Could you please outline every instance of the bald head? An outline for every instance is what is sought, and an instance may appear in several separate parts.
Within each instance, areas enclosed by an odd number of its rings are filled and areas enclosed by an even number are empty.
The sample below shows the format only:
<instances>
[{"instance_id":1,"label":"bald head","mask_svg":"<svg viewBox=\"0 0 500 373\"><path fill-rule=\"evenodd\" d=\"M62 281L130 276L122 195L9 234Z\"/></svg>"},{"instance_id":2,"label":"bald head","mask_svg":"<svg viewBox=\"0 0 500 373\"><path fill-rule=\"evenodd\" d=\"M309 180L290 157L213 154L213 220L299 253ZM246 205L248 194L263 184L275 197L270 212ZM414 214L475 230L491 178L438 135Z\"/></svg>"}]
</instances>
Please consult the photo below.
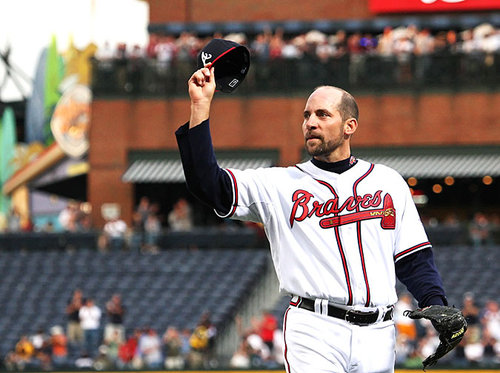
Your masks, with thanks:
<instances>
[{"instance_id":1,"label":"bald head","mask_svg":"<svg viewBox=\"0 0 500 373\"><path fill-rule=\"evenodd\" d=\"M311 95L311 96L317 93L322 94L330 95L332 100L335 100L337 102L336 107L339 112L341 116L343 121L353 118L358 122L359 116L359 111L358 106L354 98L351 94L344 90L338 87L330 86L324 85L326 86L320 86L315 89Z\"/></svg>"}]
</instances>

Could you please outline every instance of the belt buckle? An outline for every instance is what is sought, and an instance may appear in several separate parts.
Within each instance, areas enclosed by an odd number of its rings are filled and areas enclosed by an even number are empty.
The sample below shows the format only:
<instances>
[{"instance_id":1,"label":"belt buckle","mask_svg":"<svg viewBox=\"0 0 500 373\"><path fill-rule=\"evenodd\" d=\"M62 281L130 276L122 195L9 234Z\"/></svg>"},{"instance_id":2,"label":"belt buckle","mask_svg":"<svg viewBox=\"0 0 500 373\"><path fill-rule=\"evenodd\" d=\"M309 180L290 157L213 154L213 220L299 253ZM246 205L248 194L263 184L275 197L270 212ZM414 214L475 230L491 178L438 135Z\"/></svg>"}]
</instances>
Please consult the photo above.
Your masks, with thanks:
<instances>
[{"instance_id":1,"label":"belt buckle","mask_svg":"<svg viewBox=\"0 0 500 373\"><path fill-rule=\"evenodd\" d=\"M353 309L348 309L346 312L345 317L345 321L346 321L352 324L360 326L367 326L373 323L373 322L362 321L365 317L373 315L373 313L369 312L365 312Z\"/></svg>"}]
</instances>

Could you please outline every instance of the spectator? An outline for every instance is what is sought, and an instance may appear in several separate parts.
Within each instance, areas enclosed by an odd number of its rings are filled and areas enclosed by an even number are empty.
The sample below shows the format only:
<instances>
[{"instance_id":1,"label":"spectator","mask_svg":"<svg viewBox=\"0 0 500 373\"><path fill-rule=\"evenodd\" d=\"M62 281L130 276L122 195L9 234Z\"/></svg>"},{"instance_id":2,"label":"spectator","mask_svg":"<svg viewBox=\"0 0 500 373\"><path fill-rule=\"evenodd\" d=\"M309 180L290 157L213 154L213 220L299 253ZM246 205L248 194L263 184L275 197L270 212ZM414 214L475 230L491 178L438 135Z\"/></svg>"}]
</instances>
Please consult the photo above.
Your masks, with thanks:
<instances>
[{"instance_id":1,"label":"spectator","mask_svg":"<svg viewBox=\"0 0 500 373\"><path fill-rule=\"evenodd\" d=\"M39 368L39 364L35 358L35 349L32 343L29 339L27 335L22 335L18 341L15 346L15 351L11 354L9 354L6 363L7 366L13 368L12 370L16 370L21 371L27 369Z\"/></svg>"},{"instance_id":2,"label":"spectator","mask_svg":"<svg viewBox=\"0 0 500 373\"><path fill-rule=\"evenodd\" d=\"M250 359L251 354L250 351L251 349L246 338L242 338L239 345L237 350L235 351L230 360L229 364L231 368L243 369L247 369L251 368L251 364Z\"/></svg>"},{"instance_id":3,"label":"spectator","mask_svg":"<svg viewBox=\"0 0 500 373\"><path fill-rule=\"evenodd\" d=\"M469 233L472 243L475 248L480 248L486 245L492 245L490 226L489 222L485 214L480 212L474 213L473 219L469 226Z\"/></svg>"},{"instance_id":4,"label":"spectator","mask_svg":"<svg viewBox=\"0 0 500 373\"><path fill-rule=\"evenodd\" d=\"M48 336L43 328L38 328L36 333L31 336L30 340L34 348L34 355L35 359L39 362L41 368L46 371L52 369L51 362L51 354L50 337Z\"/></svg>"},{"instance_id":5,"label":"spectator","mask_svg":"<svg viewBox=\"0 0 500 373\"><path fill-rule=\"evenodd\" d=\"M115 329L112 334L108 337L100 347L100 348L105 347L101 352L101 355L105 355L105 360L108 360L113 367L116 367L120 364L118 363L119 357L119 353L120 347L126 343L120 341L121 337L120 333Z\"/></svg>"},{"instance_id":6,"label":"spectator","mask_svg":"<svg viewBox=\"0 0 500 373\"><path fill-rule=\"evenodd\" d=\"M187 361L191 349L190 340L191 336L193 332L194 331L188 328L183 328L181 332L180 337L182 343L181 352L185 362Z\"/></svg>"},{"instance_id":7,"label":"spectator","mask_svg":"<svg viewBox=\"0 0 500 373\"><path fill-rule=\"evenodd\" d=\"M425 334L422 338L418 340L417 348L416 353L421 363L421 361L435 352L440 342L439 338L435 330L430 323L426 323Z\"/></svg>"},{"instance_id":8,"label":"spectator","mask_svg":"<svg viewBox=\"0 0 500 373\"><path fill-rule=\"evenodd\" d=\"M480 323L479 315L480 311L478 307L476 306L474 296L470 291L464 294L463 300L462 313L466 319L469 326L476 325Z\"/></svg>"},{"instance_id":9,"label":"spectator","mask_svg":"<svg viewBox=\"0 0 500 373\"><path fill-rule=\"evenodd\" d=\"M77 225L79 206L78 202L74 201L71 201L66 204L65 208L60 212L58 217L58 221L62 229L67 232L76 232L78 229Z\"/></svg>"},{"instance_id":10,"label":"spectator","mask_svg":"<svg viewBox=\"0 0 500 373\"><path fill-rule=\"evenodd\" d=\"M125 247L127 228L125 221L118 217L114 217L107 221L103 227L103 231L98 241L98 246L101 251L105 251L109 249L115 250L119 250Z\"/></svg>"},{"instance_id":11,"label":"spectator","mask_svg":"<svg viewBox=\"0 0 500 373\"><path fill-rule=\"evenodd\" d=\"M51 335L50 339L51 353L51 357L53 365L56 369L59 369L67 366L68 362L68 341L63 329L61 326L56 325L50 329Z\"/></svg>"},{"instance_id":12,"label":"spectator","mask_svg":"<svg viewBox=\"0 0 500 373\"><path fill-rule=\"evenodd\" d=\"M144 248L145 238L144 225L142 221L141 215L137 211L132 214L132 222L130 231L130 235L128 237L128 246L132 251L136 252L140 252Z\"/></svg>"},{"instance_id":13,"label":"spectator","mask_svg":"<svg viewBox=\"0 0 500 373\"><path fill-rule=\"evenodd\" d=\"M140 356L143 366L148 369L161 369L163 364L162 346L160 337L158 335L155 329L147 327L144 332L139 339L137 348L137 352L138 356Z\"/></svg>"},{"instance_id":14,"label":"spectator","mask_svg":"<svg viewBox=\"0 0 500 373\"><path fill-rule=\"evenodd\" d=\"M103 344L98 347L98 353L93 362L92 366L94 370L100 371L113 369L114 365L114 361L112 359L109 354L109 348L107 344Z\"/></svg>"},{"instance_id":15,"label":"spectator","mask_svg":"<svg viewBox=\"0 0 500 373\"><path fill-rule=\"evenodd\" d=\"M182 340L178 329L173 326L169 326L166 330L163 336L162 340L164 348L164 354L165 358L164 367L169 370L180 370L184 369L185 363L182 348L183 341Z\"/></svg>"},{"instance_id":16,"label":"spectator","mask_svg":"<svg viewBox=\"0 0 500 373\"><path fill-rule=\"evenodd\" d=\"M145 232L145 236L144 251L152 253L157 253L159 249L158 246L158 242L161 232L162 226L159 218L156 212L157 210L156 208L147 216L144 227Z\"/></svg>"},{"instance_id":17,"label":"spectator","mask_svg":"<svg viewBox=\"0 0 500 373\"><path fill-rule=\"evenodd\" d=\"M144 224L147 218L151 211L151 204L150 199L146 196L142 196L140 199L135 211L135 212L139 214L141 222Z\"/></svg>"},{"instance_id":18,"label":"spectator","mask_svg":"<svg viewBox=\"0 0 500 373\"><path fill-rule=\"evenodd\" d=\"M272 360L279 366L283 366L284 362L284 337L283 330L280 328L276 328L274 332L273 343Z\"/></svg>"},{"instance_id":19,"label":"spectator","mask_svg":"<svg viewBox=\"0 0 500 373\"><path fill-rule=\"evenodd\" d=\"M277 320L275 316L268 310L263 310L262 317L260 323L259 330L259 334L263 342L268 346L270 351L273 351L274 347L274 335L277 328Z\"/></svg>"},{"instance_id":20,"label":"spectator","mask_svg":"<svg viewBox=\"0 0 500 373\"><path fill-rule=\"evenodd\" d=\"M105 326L104 333L104 342L107 343L112 339L117 339L118 343L122 344L125 340L125 331L123 323L124 313L125 315L125 309L122 303L121 295L116 292L106 304L106 312L108 320Z\"/></svg>"},{"instance_id":21,"label":"spectator","mask_svg":"<svg viewBox=\"0 0 500 373\"><path fill-rule=\"evenodd\" d=\"M80 322L79 311L83 304L83 292L79 289L75 289L71 298L68 302L66 307L67 323L67 337L70 347L80 347L83 342L83 333Z\"/></svg>"},{"instance_id":22,"label":"spectator","mask_svg":"<svg viewBox=\"0 0 500 373\"><path fill-rule=\"evenodd\" d=\"M477 364L482 360L484 353L484 347L481 340L481 329L477 326L473 326L468 328L467 332L464 337L465 341L464 351L466 359L469 363Z\"/></svg>"},{"instance_id":23,"label":"spectator","mask_svg":"<svg viewBox=\"0 0 500 373\"><path fill-rule=\"evenodd\" d=\"M10 232L17 232L21 231L21 215L17 207L13 206L9 211L7 218L7 230Z\"/></svg>"},{"instance_id":24,"label":"spectator","mask_svg":"<svg viewBox=\"0 0 500 373\"><path fill-rule=\"evenodd\" d=\"M141 364L138 362L135 362L141 360L138 356L137 349L138 343L142 333L140 329L135 329L132 335L128 338L126 342L119 347L118 354L117 367L120 369L139 369Z\"/></svg>"},{"instance_id":25,"label":"spectator","mask_svg":"<svg viewBox=\"0 0 500 373\"><path fill-rule=\"evenodd\" d=\"M84 341L84 352L88 354L92 358L97 357L98 348L100 341L99 329L100 327L101 317L102 313L100 308L95 304L93 298L87 298L82 306L79 311L79 315L82 331L83 329Z\"/></svg>"},{"instance_id":26,"label":"spectator","mask_svg":"<svg viewBox=\"0 0 500 373\"><path fill-rule=\"evenodd\" d=\"M240 349L244 347L248 354L251 368L262 368L272 357L272 353L269 347L263 340L260 334L261 322L255 318L251 318L251 326L247 329L243 331L241 319L238 315L235 321L240 335L245 342L240 346Z\"/></svg>"},{"instance_id":27,"label":"spectator","mask_svg":"<svg viewBox=\"0 0 500 373\"><path fill-rule=\"evenodd\" d=\"M94 361L87 352L82 352L82 354L76 359L74 364L76 368L81 369L92 369Z\"/></svg>"},{"instance_id":28,"label":"spectator","mask_svg":"<svg viewBox=\"0 0 500 373\"><path fill-rule=\"evenodd\" d=\"M168 215L168 221L171 231L189 231L193 228L193 223L191 207L185 198L181 198L174 204L173 208Z\"/></svg>"},{"instance_id":29,"label":"spectator","mask_svg":"<svg viewBox=\"0 0 500 373\"><path fill-rule=\"evenodd\" d=\"M482 364L487 365L500 364L500 343L491 335L487 329L484 329L482 335L482 340L481 342L483 346L483 355Z\"/></svg>"},{"instance_id":30,"label":"spectator","mask_svg":"<svg viewBox=\"0 0 500 373\"><path fill-rule=\"evenodd\" d=\"M417 34L414 40L415 44L414 53L416 57L415 64L415 77L417 80L417 82L423 82L428 76L432 63L432 54L434 51L434 40L431 35L429 29L421 29Z\"/></svg>"},{"instance_id":31,"label":"spectator","mask_svg":"<svg viewBox=\"0 0 500 373\"><path fill-rule=\"evenodd\" d=\"M488 332L495 340L500 341L500 310L498 302L494 300L488 300L485 306L482 314L481 321L484 329L488 331Z\"/></svg>"},{"instance_id":32,"label":"spectator","mask_svg":"<svg viewBox=\"0 0 500 373\"><path fill-rule=\"evenodd\" d=\"M410 343L416 340L417 336L417 328L414 320L410 318L403 315L405 310L410 310L415 308L413 302L411 295L408 293L404 293L400 295L399 299L394 308L394 320L398 334L406 337L407 338L402 340L406 343Z\"/></svg>"},{"instance_id":33,"label":"spectator","mask_svg":"<svg viewBox=\"0 0 500 373\"><path fill-rule=\"evenodd\" d=\"M193 369L202 369L205 363L208 359L209 343L209 330L206 324L202 323L199 323L192 333L189 339L190 349L187 361L188 363L188 368Z\"/></svg>"}]
</instances>

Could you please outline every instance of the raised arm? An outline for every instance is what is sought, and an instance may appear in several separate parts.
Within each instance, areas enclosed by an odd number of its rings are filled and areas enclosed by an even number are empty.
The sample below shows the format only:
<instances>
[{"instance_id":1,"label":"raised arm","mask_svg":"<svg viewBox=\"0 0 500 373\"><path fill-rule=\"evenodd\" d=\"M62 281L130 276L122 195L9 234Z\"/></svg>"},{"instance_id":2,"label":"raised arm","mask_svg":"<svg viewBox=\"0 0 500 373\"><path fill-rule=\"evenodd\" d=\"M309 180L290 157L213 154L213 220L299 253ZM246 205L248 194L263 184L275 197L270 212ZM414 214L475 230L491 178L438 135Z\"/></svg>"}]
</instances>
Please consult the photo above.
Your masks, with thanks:
<instances>
[{"instance_id":1,"label":"raised arm","mask_svg":"<svg viewBox=\"0 0 500 373\"><path fill-rule=\"evenodd\" d=\"M213 98L216 86L214 72L214 68L205 67L196 71L191 77L188 82L188 88L191 101L191 114L189 124L189 129L197 126L209 118L210 112L211 102Z\"/></svg>"},{"instance_id":2,"label":"raised arm","mask_svg":"<svg viewBox=\"0 0 500 373\"><path fill-rule=\"evenodd\" d=\"M196 71L188 81L188 88L191 101L191 112L190 121L175 131L187 185L190 192L203 202L223 215L230 211L233 201L233 194L231 181L228 174L218 166L213 149L209 126L210 109L216 86L214 74L214 69L205 67Z\"/></svg>"}]
</instances>

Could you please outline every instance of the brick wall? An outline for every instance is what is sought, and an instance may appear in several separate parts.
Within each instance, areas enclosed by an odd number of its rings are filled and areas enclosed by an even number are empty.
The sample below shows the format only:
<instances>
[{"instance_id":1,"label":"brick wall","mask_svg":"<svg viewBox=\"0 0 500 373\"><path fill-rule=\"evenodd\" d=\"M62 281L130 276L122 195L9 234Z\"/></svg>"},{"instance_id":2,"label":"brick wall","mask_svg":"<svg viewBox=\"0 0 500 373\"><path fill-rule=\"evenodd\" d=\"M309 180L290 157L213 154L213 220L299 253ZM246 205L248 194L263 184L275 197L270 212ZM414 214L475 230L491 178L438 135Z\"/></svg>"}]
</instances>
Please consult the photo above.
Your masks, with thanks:
<instances>
[{"instance_id":1,"label":"brick wall","mask_svg":"<svg viewBox=\"0 0 500 373\"><path fill-rule=\"evenodd\" d=\"M353 140L353 148L373 146L387 147L394 146L455 145L466 144L500 144L500 93L486 93L428 94L416 95L408 94L362 95L356 97L360 108L360 124ZM127 166L127 155L130 150L138 149L177 150L174 131L189 119L189 101L185 99L166 99L162 100L97 100L93 101L89 157L90 167L88 186L88 197L94 208L94 221L99 225L103 223L100 217L100 204L108 202L117 202L122 205L124 218L130 222L133 205L133 185L121 182L121 177ZM214 99L211 126L214 146L221 149L258 148L280 149L280 164L287 165L300 161L303 145L301 130L302 114L306 98L240 98L233 96L220 94Z\"/></svg>"},{"instance_id":2,"label":"brick wall","mask_svg":"<svg viewBox=\"0 0 500 373\"><path fill-rule=\"evenodd\" d=\"M150 7L150 23L179 22L195 22L199 21L218 22L238 21L245 22L264 20L305 20L330 19L338 20L355 18L360 19L369 18L368 0L317 0L313 1L291 0L270 1L266 0L198 0L148 0Z\"/></svg>"}]
</instances>

